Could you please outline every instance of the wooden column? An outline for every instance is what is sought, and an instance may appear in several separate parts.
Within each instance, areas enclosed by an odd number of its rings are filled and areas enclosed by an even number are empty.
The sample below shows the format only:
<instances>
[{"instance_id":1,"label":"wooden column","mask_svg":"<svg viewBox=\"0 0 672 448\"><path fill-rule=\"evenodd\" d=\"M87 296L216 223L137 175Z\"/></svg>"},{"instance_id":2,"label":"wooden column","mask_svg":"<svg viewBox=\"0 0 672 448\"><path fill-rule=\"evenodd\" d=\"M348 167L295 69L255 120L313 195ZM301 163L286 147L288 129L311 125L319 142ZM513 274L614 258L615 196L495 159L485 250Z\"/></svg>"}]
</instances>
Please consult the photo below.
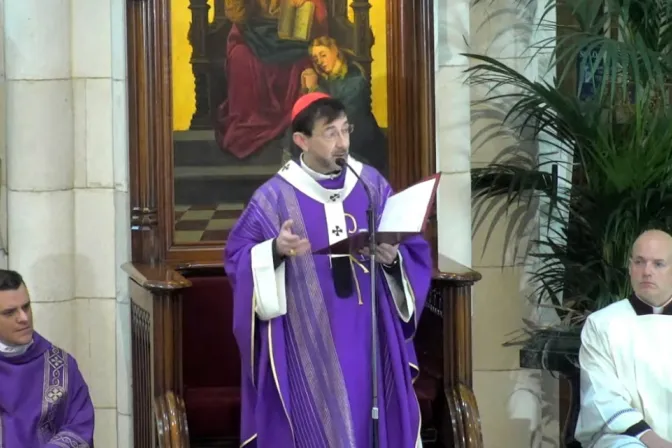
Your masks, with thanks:
<instances>
[{"instance_id":1,"label":"wooden column","mask_svg":"<svg viewBox=\"0 0 672 448\"><path fill-rule=\"evenodd\" d=\"M171 416L162 414L166 408L155 405L162 402L165 396L173 394L180 401L183 393L182 370L182 325L181 290L192 285L189 281L169 268L127 263L123 268L130 278L132 358L134 437L134 448L153 448L157 446L156 421L170 421Z\"/></svg>"},{"instance_id":2,"label":"wooden column","mask_svg":"<svg viewBox=\"0 0 672 448\"><path fill-rule=\"evenodd\" d=\"M399 190L435 173L435 129L434 86L434 57L433 0L387 0L388 28L387 40L388 112L388 146L390 165L389 172L390 182L395 190Z\"/></svg>"},{"instance_id":3,"label":"wooden column","mask_svg":"<svg viewBox=\"0 0 672 448\"><path fill-rule=\"evenodd\" d=\"M432 406L437 415L438 437L443 447L472 448L483 448L483 443L479 412L473 389L471 303L471 287L482 278L479 273L448 259L442 257L440 264L445 270L435 272L428 300L418 330L415 343L420 365L421 379L427 388L434 381L440 383Z\"/></svg>"}]
</instances>

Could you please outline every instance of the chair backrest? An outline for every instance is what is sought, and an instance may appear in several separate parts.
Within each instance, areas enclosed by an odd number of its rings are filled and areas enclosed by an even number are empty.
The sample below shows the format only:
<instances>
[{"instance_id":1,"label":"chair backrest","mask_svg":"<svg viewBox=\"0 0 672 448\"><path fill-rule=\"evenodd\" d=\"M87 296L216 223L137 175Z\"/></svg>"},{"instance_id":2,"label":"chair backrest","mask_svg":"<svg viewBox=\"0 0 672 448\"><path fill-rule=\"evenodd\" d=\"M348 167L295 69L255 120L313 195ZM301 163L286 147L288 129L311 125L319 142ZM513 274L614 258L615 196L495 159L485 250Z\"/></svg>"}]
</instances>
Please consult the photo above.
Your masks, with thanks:
<instances>
[{"instance_id":1,"label":"chair backrest","mask_svg":"<svg viewBox=\"0 0 672 448\"><path fill-rule=\"evenodd\" d=\"M240 355L233 333L233 296L229 281L222 270L222 276L189 276L192 286L186 289L183 298L183 346L189 349L183 351L183 380L185 388L208 387L227 387L236 388L240 387L241 379Z\"/></svg>"}]
</instances>

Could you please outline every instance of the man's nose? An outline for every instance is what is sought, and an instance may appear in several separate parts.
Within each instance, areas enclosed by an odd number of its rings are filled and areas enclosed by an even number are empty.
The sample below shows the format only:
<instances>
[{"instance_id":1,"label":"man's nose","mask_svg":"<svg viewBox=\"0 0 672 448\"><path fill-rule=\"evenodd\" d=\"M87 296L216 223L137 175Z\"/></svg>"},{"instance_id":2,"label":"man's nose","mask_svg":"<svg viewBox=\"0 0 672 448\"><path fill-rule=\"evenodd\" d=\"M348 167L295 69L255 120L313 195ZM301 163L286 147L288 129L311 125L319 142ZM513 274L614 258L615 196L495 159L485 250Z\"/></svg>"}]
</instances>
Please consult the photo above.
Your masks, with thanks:
<instances>
[{"instance_id":1,"label":"man's nose","mask_svg":"<svg viewBox=\"0 0 672 448\"><path fill-rule=\"evenodd\" d=\"M28 320L28 315L26 311L20 310L18 313L17 317L17 321L20 323L26 323Z\"/></svg>"},{"instance_id":2,"label":"man's nose","mask_svg":"<svg viewBox=\"0 0 672 448\"><path fill-rule=\"evenodd\" d=\"M343 132L339 132L336 141L336 145L339 149L343 149L347 148L349 141L349 137L350 137L349 133Z\"/></svg>"}]
</instances>

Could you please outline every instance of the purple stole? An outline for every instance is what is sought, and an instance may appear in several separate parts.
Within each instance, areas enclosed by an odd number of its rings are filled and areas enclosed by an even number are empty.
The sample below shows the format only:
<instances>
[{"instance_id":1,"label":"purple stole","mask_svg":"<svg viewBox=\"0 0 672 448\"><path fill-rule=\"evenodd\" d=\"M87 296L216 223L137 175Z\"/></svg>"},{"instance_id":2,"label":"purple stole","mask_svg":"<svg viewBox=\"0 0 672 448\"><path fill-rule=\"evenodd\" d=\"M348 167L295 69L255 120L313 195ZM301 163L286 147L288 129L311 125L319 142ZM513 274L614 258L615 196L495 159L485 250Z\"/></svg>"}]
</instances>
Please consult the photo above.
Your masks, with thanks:
<instances>
[{"instance_id":1,"label":"purple stole","mask_svg":"<svg viewBox=\"0 0 672 448\"><path fill-rule=\"evenodd\" d=\"M24 354L13 356L0 356L0 448L27 447L66 447L88 448L93 445L94 411L86 385L73 358L61 349L51 344L37 333L34 333L33 343Z\"/></svg>"}]
</instances>

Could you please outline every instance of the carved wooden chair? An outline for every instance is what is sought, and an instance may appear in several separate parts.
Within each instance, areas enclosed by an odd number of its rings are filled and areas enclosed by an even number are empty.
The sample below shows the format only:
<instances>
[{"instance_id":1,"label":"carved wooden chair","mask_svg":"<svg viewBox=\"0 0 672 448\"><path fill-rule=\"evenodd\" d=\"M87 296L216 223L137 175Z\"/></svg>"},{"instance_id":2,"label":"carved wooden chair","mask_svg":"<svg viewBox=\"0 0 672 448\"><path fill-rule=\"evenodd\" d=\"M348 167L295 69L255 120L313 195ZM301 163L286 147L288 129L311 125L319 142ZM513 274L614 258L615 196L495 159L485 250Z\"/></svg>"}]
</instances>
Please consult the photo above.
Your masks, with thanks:
<instances>
[{"instance_id":1,"label":"carved wooden chair","mask_svg":"<svg viewBox=\"0 0 672 448\"><path fill-rule=\"evenodd\" d=\"M210 7L205 0L189 0L192 17L189 39L193 50L191 61L195 82L195 97L196 109L192 118L190 130L210 130L214 121L217 107L227 98L227 82L225 74L226 60L226 40L232 25L225 16L225 0L214 0L214 16L211 23L208 18ZM369 12L370 6L368 2L355 2L352 6L354 13L354 22L349 21L347 12L348 0L326 0L328 8L328 18L330 34L342 48L347 49L352 53L354 60L361 65L370 81L371 65L371 48L373 44L373 35L369 25Z\"/></svg>"}]
</instances>

